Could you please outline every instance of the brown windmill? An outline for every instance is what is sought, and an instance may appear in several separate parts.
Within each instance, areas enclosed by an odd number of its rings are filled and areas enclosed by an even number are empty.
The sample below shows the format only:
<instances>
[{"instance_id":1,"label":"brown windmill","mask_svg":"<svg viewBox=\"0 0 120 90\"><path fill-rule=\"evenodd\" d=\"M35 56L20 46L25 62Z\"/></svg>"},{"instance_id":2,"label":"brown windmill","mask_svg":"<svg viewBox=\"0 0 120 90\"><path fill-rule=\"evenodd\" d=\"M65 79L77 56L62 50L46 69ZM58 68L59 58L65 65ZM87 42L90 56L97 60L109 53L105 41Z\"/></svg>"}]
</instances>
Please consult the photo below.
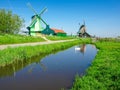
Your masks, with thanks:
<instances>
[{"instance_id":1,"label":"brown windmill","mask_svg":"<svg viewBox=\"0 0 120 90\"><path fill-rule=\"evenodd\" d=\"M84 20L84 24L81 25L78 32L77 33L79 37L91 37L86 31L86 27L85 22ZM79 24L80 26L80 23Z\"/></svg>"}]
</instances>

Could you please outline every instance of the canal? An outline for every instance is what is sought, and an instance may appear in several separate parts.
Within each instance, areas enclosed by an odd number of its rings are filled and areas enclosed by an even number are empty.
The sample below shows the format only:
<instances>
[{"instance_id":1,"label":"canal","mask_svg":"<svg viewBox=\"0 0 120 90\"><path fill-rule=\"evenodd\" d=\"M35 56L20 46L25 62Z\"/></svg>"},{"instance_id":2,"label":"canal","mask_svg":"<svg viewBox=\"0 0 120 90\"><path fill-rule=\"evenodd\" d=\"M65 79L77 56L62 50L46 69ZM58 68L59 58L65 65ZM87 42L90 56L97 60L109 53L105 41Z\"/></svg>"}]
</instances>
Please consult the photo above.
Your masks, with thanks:
<instances>
[{"instance_id":1,"label":"canal","mask_svg":"<svg viewBox=\"0 0 120 90\"><path fill-rule=\"evenodd\" d=\"M95 46L90 44L84 45L86 44L82 44L80 45L74 46L68 49L46 56L44 55L40 55L39 57L35 57L29 60L19 61L16 62L11 65L5 66L7 67L0 67L0 90L61 90L61 88L64 88L64 90L69 90L72 86L76 74L83 75L84 75L87 68L91 65L92 61L95 57L97 52L97 50Z\"/></svg>"}]
</instances>

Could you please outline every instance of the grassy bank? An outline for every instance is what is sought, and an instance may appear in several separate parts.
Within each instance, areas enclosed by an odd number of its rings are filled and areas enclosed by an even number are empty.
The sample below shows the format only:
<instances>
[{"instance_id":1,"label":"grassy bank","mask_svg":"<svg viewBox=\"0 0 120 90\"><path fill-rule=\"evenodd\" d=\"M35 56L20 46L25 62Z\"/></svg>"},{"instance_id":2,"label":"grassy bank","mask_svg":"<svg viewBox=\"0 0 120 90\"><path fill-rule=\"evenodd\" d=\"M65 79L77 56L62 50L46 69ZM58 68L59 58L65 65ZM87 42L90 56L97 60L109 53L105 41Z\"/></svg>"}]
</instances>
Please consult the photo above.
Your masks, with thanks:
<instances>
[{"instance_id":1,"label":"grassy bank","mask_svg":"<svg viewBox=\"0 0 120 90\"><path fill-rule=\"evenodd\" d=\"M46 45L34 46L30 46L20 47L14 48L10 48L0 51L0 66L5 66L9 64L11 64L16 61L21 60L26 60L35 56L39 56L40 55L53 53L53 52L65 49L66 48L68 48L74 45L81 43L89 43L92 41L89 39L81 39L77 40L68 42L60 43Z\"/></svg>"},{"instance_id":2,"label":"grassy bank","mask_svg":"<svg viewBox=\"0 0 120 90\"><path fill-rule=\"evenodd\" d=\"M47 55L41 55L36 57L35 57L25 60L16 60L15 62L4 67L0 67L0 72L3 72L1 73L0 74L0 78L6 77L14 75L15 72L17 72L25 67L26 67L32 64L33 62L34 64L34 66L33 66L29 69L28 73L31 73L32 71L32 69L35 65L36 67L36 64L39 64L44 71L44 66L42 64L40 60L46 56Z\"/></svg>"},{"instance_id":3,"label":"grassy bank","mask_svg":"<svg viewBox=\"0 0 120 90\"><path fill-rule=\"evenodd\" d=\"M20 35L11 35L5 34L7 35L0 35L0 44L12 44L21 43L34 42L38 42L45 41L45 40L39 37L28 36Z\"/></svg>"},{"instance_id":4,"label":"grassy bank","mask_svg":"<svg viewBox=\"0 0 120 90\"><path fill-rule=\"evenodd\" d=\"M91 66L87 69L86 74L85 76L81 77L78 75L76 75L74 84L73 85L72 90L120 90L120 72L119 68L120 64L120 42L115 42L114 39L111 43L111 41L106 41L106 43L103 39L102 41L96 43L97 48L99 48L99 51L96 57Z\"/></svg>"}]
</instances>

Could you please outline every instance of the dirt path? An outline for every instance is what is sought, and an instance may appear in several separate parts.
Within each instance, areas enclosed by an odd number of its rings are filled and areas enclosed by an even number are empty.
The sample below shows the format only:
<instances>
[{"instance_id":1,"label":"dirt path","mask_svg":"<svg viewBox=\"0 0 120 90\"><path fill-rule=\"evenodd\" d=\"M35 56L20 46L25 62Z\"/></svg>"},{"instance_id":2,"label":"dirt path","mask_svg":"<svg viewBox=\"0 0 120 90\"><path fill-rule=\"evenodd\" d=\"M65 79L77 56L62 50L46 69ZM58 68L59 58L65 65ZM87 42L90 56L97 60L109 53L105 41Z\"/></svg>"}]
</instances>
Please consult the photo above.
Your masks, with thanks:
<instances>
[{"instance_id":1,"label":"dirt path","mask_svg":"<svg viewBox=\"0 0 120 90\"><path fill-rule=\"evenodd\" d=\"M71 39L73 40L63 40L55 41L51 41L39 42L29 43L15 44L10 44L4 45L0 45L0 50L7 49L5 48L11 47L11 48L23 46L34 46L39 45L50 44L62 42L74 41L76 39Z\"/></svg>"}]
</instances>

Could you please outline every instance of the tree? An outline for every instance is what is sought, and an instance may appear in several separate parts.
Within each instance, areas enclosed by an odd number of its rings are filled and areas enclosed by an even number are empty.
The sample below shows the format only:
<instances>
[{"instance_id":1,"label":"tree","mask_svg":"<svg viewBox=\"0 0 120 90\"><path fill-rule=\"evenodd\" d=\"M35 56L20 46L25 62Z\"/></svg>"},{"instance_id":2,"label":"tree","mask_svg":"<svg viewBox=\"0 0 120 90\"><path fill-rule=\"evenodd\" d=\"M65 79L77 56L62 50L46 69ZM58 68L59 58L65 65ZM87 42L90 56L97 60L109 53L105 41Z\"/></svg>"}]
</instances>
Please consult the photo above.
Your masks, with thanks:
<instances>
[{"instance_id":1,"label":"tree","mask_svg":"<svg viewBox=\"0 0 120 90\"><path fill-rule=\"evenodd\" d=\"M19 18L21 17L16 14L12 14L12 11L3 9L0 9L0 33L5 34L14 34L19 32L22 27L24 23L24 20L21 18Z\"/></svg>"}]
</instances>

